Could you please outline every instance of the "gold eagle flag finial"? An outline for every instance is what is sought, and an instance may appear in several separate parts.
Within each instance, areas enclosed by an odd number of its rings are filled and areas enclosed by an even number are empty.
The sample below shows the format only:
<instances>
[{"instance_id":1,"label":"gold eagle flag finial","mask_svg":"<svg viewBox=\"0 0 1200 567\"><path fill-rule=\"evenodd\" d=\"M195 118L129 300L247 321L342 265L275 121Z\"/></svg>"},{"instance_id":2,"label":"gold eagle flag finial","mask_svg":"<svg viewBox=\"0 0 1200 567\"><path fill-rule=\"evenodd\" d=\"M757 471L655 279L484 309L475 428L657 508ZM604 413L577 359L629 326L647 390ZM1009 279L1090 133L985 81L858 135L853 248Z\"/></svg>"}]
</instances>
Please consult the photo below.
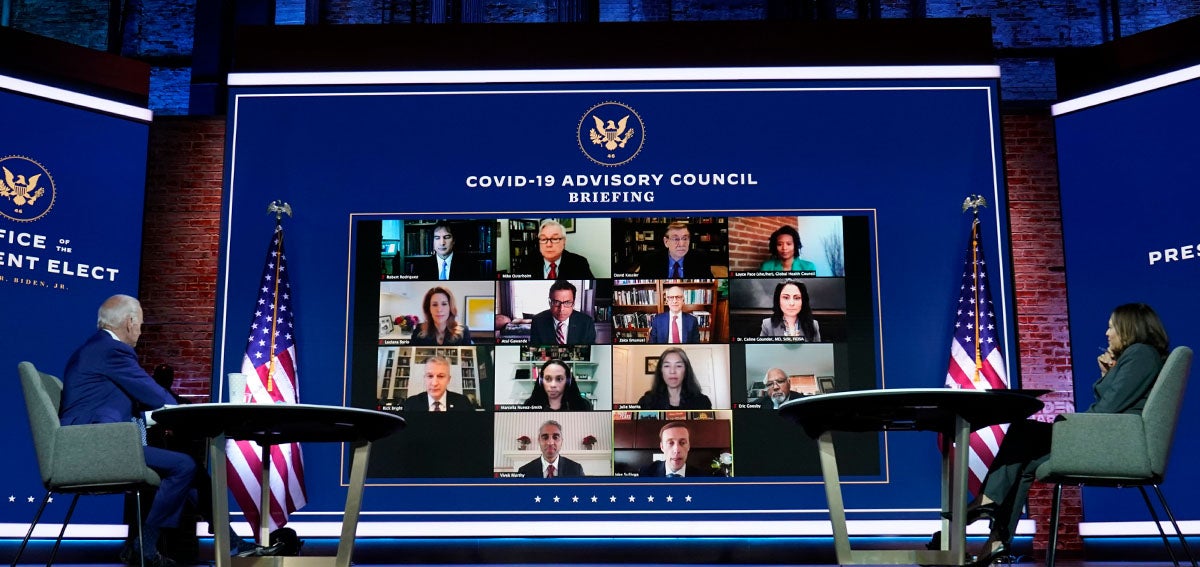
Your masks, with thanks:
<instances>
[{"instance_id":1,"label":"gold eagle flag finial","mask_svg":"<svg viewBox=\"0 0 1200 567\"><path fill-rule=\"evenodd\" d=\"M964 201L962 207L962 212L966 212L969 208L972 212L977 214L979 208L987 206L987 200L981 195L969 195Z\"/></svg>"},{"instance_id":2,"label":"gold eagle flag finial","mask_svg":"<svg viewBox=\"0 0 1200 567\"><path fill-rule=\"evenodd\" d=\"M290 217L292 216L292 210L289 204L282 200L276 200L269 203L267 210L268 214L275 214L277 222L281 220L284 213Z\"/></svg>"}]
</instances>

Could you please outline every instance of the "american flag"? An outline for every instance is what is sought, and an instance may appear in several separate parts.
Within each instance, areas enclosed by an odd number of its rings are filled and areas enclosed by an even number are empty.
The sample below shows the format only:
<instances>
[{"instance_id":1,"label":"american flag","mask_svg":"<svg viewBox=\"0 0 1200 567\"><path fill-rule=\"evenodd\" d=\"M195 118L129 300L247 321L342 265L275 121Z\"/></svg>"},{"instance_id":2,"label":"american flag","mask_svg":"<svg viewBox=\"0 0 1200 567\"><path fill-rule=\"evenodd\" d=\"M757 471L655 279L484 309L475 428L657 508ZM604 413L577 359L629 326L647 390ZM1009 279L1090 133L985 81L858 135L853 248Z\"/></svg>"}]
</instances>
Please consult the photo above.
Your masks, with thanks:
<instances>
[{"instance_id":1,"label":"american flag","mask_svg":"<svg viewBox=\"0 0 1200 567\"><path fill-rule=\"evenodd\" d=\"M298 403L298 389L293 314L282 227L277 225L268 250L241 371L247 375L247 393L254 403ZM285 524L289 515L306 504L302 453L298 442L271 446L270 481L271 498L269 526L273 530ZM262 456L259 444L249 441L230 441L227 445L229 487L257 536L259 535ZM235 398L243 393L231 393Z\"/></svg>"},{"instance_id":2,"label":"american flag","mask_svg":"<svg viewBox=\"0 0 1200 567\"><path fill-rule=\"evenodd\" d=\"M997 326L986 269L979 220L975 219L972 225L970 243L966 253L965 264L954 324L954 332L945 384L949 388L984 390L1009 388L1004 357L998 340ZM970 436L969 475L968 487L971 494L977 494L1007 430L1007 425L995 425L974 431Z\"/></svg>"}]
</instances>

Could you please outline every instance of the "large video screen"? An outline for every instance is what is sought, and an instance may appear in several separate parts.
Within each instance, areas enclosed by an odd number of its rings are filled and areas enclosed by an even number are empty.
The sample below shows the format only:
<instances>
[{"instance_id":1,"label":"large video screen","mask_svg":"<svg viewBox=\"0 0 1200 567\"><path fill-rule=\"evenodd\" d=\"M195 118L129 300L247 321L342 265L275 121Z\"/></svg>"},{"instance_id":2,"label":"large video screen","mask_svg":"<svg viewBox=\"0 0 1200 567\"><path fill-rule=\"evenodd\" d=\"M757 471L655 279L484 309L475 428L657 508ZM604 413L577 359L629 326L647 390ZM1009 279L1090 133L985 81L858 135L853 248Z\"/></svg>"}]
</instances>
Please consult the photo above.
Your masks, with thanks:
<instances>
[{"instance_id":1,"label":"large video screen","mask_svg":"<svg viewBox=\"0 0 1200 567\"><path fill-rule=\"evenodd\" d=\"M410 422L405 434L383 442L382 456L373 460L373 478L463 477L509 479L544 478L543 466L558 456L580 464L577 477L648 477L668 475L658 430L672 421L690 432L686 466L698 478L818 475L817 463L802 451L777 452L775 443L794 443L795 432L770 413L782 403L803 396L875 387L876 351L870 216L864 215L776 215L772 216L452 219L386 218L356 221L353 367L374 366L374 374L354 372L352 404L403 415ZM879 475L881 464L877 435L859 437L848 475ZM550 422L558 423L558 441L541 440L541 428Z\"/></svg>"},{"instance_id":2,"label":"large video screen","mask_svg":"<svg viewBox=\"0 0 1200 567\"><path fill-rule=\"evenodd\" d=\"M794 534L826 529L825 498L814 440L775 412L773 398L869 388L943 387L972 216L961 209L969 194L987 197L981 221L1008 376L1016 377L1013 303L997 113L996 68L821 68L523 71L232 76L215 381L239 368L262 268L261 250L275 224L263 207L275 200L288 201L295 216L285 219L301 402L394 411L408 422L404 431L374 444L361 533L443 536L526 535L549 521L560 535ZM874 520L906 521L918 510L933 519L939 506L937 443L929 436L909 432L837 435L848 508ZM342 510L348 458L340 446L304 445L308 505L290 524L306 534ZM920 528L887 523L878 528L892 534Z\"/></svg>"}]
</instances>

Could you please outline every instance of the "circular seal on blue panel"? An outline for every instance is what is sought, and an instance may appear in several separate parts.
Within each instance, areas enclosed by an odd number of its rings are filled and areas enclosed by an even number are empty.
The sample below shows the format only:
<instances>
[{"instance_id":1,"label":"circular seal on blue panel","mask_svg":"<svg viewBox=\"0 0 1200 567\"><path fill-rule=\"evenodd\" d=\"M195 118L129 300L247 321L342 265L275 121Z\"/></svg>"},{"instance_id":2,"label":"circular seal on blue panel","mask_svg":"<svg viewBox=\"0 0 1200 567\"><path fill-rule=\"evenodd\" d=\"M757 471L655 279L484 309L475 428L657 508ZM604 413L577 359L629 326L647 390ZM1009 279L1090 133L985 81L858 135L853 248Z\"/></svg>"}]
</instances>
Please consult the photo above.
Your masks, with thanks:
<instances>
[{"instance_id":1,"label":"circular seal on blue panel","mask_svg":"<svg viewBox=\"0 0 1200 567\"><path fill-rule=\"evenodd\" d=\"M54 204L56 193L53 179L48 170L39 163L27 157L12 155L0 158L0 215L16 222L29 222L36 221L47 213Z\"/></svg>"},{"instance_id":2,"label":"circular seal on blue panel","mask_svg":"<svg viewBox=\"0 0 1200 567\"><path fill-rule=\"evenodd\" d=\"M623 103L610 101L595 105L585 112L578 125L577 138L580 149L589 160L604 166L619 166L631 161L642 149L645 139L645 126L641 118L633 108Z\"/></svg>"}]
</instances>

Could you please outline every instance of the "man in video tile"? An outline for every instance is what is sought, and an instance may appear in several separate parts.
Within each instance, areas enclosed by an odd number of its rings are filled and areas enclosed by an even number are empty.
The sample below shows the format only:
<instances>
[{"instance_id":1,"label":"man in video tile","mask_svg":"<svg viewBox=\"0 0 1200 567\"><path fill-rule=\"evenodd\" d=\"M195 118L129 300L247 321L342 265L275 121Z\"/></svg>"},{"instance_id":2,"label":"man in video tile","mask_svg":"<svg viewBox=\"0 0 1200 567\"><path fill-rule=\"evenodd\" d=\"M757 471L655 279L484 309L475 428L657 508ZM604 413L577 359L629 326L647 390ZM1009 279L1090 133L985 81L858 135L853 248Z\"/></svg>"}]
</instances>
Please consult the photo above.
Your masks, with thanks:
<instances>
[{"instance_id":1,"label":"man in video tile","mask_svg":"<svg viewBox=\"0 0 1200 567\"><path fill-rule=\"evenodd\" d=\"M662 278L683 279L708 278L713 276L709 259L699 252L691 251L691 234L687 223L680 221L670 223L662 239L664 248L642 258L638 275L645 278Z\"/></svg>"},{"instance_id":2,"label":"man in video tile","mask_svg":"<svg viewBox=\"0 0 1200 567\"><path fill-rule=\"evenodd\" d=\"M566 250L567 237L563 225L556 220L547 219L540 222L538 239L539 245L539 255L526 258L516 273L529 275L536 279L594 279L588 260L584 257Z\"/></svg>"},{"instance_id":3,"label":"man in video tile","mask_svg":"<svg viewBox=\"0 0 1200 567\"><path fill-rule=\"evenodd\" d=\"M550 308L535 315L531 322L530 345L554 344L594 344L596 340L595 323L591 317L583 313L575 311L576 287L570 282L558 279L549 289L549 304Z\"/></svg>"},{"instance_id":4,"label":"man in video tile","mask_svg":"<svg viewBox=\"0 0 1200 567\"><path fill-rule=\"evenodd\" d=\"M474 264L471 259L463 258L456 261L454 251L455 241L450 225L441 221L433 227L433 255L429 257L418 258L415 267L415 272L421 280L468 280L477 278L479 274L479 266Z\"/></svg>"},{"instance_id":5,"label":"man in video tile","mask_svg":"<svg viewBox=\"0 0 1200 567\"><path fill-rule=\"evenodd\" d=\"M690 448L690 432L685 422L673 421L665 424L659 431L660 449L664 456L664 460L654 462L641 469L640 476L647 477L664 477L675 478L708 476L702 470L687 463L687 459Z\"/></svg>"},{"instance_id":6,"label":"man in video tile","mask_svg":"<svg viewBox=\"0 0 1200 567\"><path fill-rule=\"evenodd\" d=\"M548 420L540 426L537 438L541 456L522 466L517 470L527 478L581 477L585 475L581 464L560 455L560 451L562 440L562 426L556 421Z\"/></svg>"},{"instance_id":7,"label":"man in video tile","mask_svg":"<svg viewBox=\"0 0 1200 567\"><path fill-rule=\"evenodd\" d=\"M779 406L788 401L802 398L803 395L790 389L790 381L786 373L781 368L771 368L766 373L764 384L766 390L764 396L756 401L766 409L778 409Z\"/></svg>"},{"instance_id":8,"label":"man in video tile","mask_svg":"<svg viewBox=\"0 0 1200 567\"><path fill-rule=\"evenodd\" d=\"M700 333L699 324L696 317L681 311L684 304L684 293L682 287L672 286L665 290L665 297L668 311L657 314L651 319L649 342L655 344L665 344L696 343L700 342Z\"/></svg>"},{"instance_id":9,"label":"man in video tile","mask_svg":"<svg viewBox=\"0 0 1200 567\"><path fill-rule=\"evenodd\" d=\"M425 363L424 375L426 391L407 398L404 403L404 411L428 411L433 412L456 411L471 411L477 409L465 395L447 390L451 377L451 366L449 361L446 357L439 355L428 357Z\"/></svg>"}]
</instances>

